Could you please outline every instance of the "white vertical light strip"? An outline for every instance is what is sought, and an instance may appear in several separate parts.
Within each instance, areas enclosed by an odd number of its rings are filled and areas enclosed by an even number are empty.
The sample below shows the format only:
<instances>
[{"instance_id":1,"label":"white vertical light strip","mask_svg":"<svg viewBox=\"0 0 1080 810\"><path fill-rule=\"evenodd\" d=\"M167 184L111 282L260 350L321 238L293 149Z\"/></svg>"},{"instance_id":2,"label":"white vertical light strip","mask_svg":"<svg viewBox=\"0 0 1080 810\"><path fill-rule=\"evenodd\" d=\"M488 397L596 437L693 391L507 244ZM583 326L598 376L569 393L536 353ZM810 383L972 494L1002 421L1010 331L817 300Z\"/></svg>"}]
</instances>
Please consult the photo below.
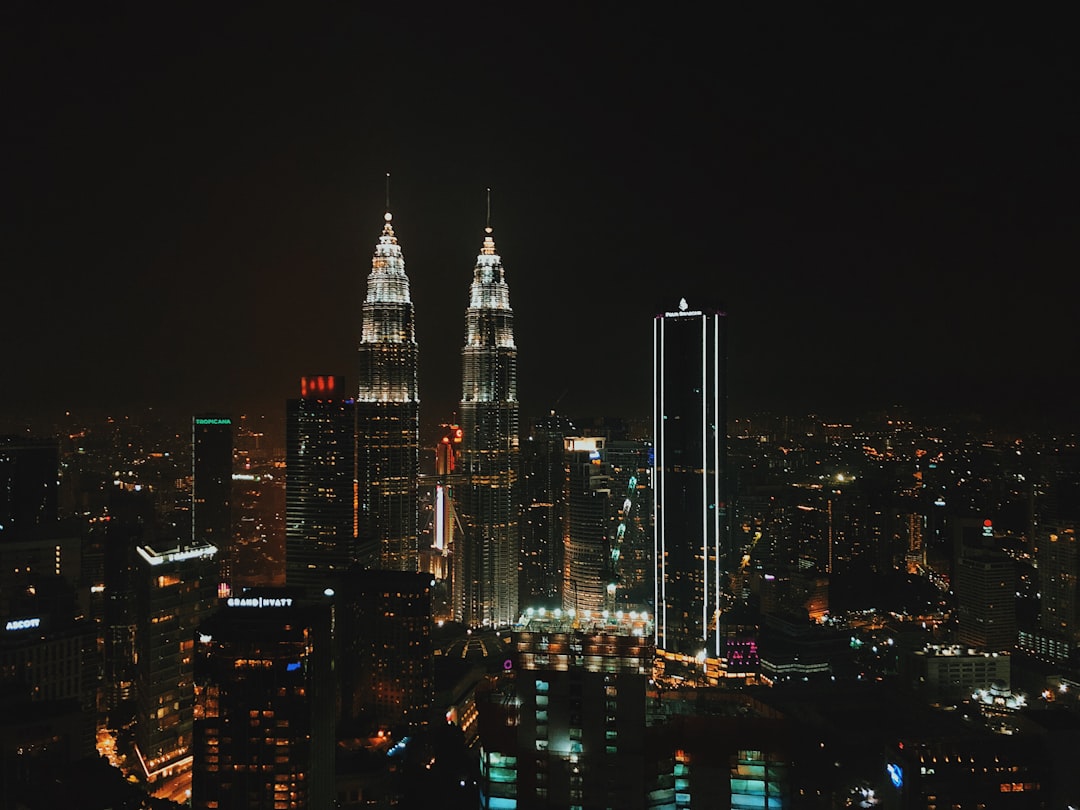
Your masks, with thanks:
<instances>
[{"instance_id":1,"label":"white vertical light strip","mask_svg":"<svg viewBox=\"0 0 1080 810\"><path fill-rule=\"evenodd\" d=\"M653 342L653 483L654 551L653 564L655 621L654 626L654 643L657 648L661 648L661 638L666 639L666 600L663 586L665 577L664 559L662 551L662 530L663 512L661 508L663 464L661 456L664 445L662 434L663 388L661 376L663 325L662 315L654 319Z\"/></svg>"},{"instance_id":2,"label":"white vertical light strip","mask_svg":"<svg viewBox=\"0 0 1080 810\"><path fill-rule=\"evenodd\" d=\"M721 631L719 617L721 586L720 582L721 564L721 546L722 536L721 532L720 501L724 471L721 464L720 450L721 442L721 430L726 430L726 424L721 424L720 395L720 386L725 382L720 379L719 351L720 347L719 336L721 315L718 313L713 316L713 384L714 453L714 490L716 502L714 509L714 543L715 551L714 602L713 607L716 618L714 637L714 654L719 658L721 651Z\"/></svg>"},{"instance_id":3,"label":"white vertical light strip","mask_svg":"<svg viewBox=\"0 0 1080 810\"><path fill-rule=\"evenodd\" d=\"M702 534L702 616L702 638L707 650L710 581L709 570L709 520L708 509L709 505L708 490L709 479L708 466L709 447L707 434L708 426L708 342L707 337L708 315L704 313L700 316L701 320L701 443L702 512L700 527Z\"/></svg>"},{"instance_id":4,"label":"white vertical light strip","mask_svg":"<svg viewBox=\"0 0 1080 810\"><path fill-rule=\"evenodd\" d=\"M442 484L437 484L435 490L435 546L441 551L445 549L444 520L444 490Z\"/></svg>"}]
</instances>

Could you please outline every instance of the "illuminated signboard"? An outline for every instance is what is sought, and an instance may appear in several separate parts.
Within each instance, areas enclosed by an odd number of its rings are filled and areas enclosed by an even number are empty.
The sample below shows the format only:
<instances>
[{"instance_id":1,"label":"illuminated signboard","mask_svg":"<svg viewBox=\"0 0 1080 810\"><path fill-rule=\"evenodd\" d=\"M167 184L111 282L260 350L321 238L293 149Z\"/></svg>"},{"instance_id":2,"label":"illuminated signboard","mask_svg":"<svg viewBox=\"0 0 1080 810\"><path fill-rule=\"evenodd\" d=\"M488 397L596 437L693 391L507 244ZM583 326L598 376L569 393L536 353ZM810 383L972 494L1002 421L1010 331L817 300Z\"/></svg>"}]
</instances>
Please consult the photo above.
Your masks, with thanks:
<instances>
[{"instance_id":1,"label":"illuminated signboard","mask_svg":"<svg viewBox=\"0 0 1080 810\"><path fill-rule=\"evenodd\" d=\"M231 425L232 423L231 418L219 418L201 417L194 420L195 425Z\"/></svg>"},{"instance_id":2,"label":"illuminated signboard","mask_svg":"<svg viewBox=\"0 0 1080 810\"><path fill-rule=\"evenodd\" d=\"M244 607L265 608L290 607L293 603L293 599L289 597L260 597L232 597L227 600L227 607Z\"/></svg>"},{"instance_id":3,"label":"illuminated signboard","mask_svg":"<svg viewBox=\"0 0 1080 810\"><path fill-rule=\"evenodd\" d=\"M667 312L663 313L665 317L693 317L702 316L703 312L699 310L695 310L691 311Z\"/></svg>"},{"instance_id":4,"label":"illuminated signboard","mask_svg":"<svg viewBox=\"0 0 1080 810\"><path fill-rule=\"evenodd\" d=\"M34 618L30 618L11 620L6 623L6 631L16 631L40 627L40 618Z\"/></svg>"},{"instance_id":5,"label":"illuminated signboard","mask_svg":"<svg viewBox=\"0 0 1080 810\"><path fill-rule=\"evenodd\" d=\"M903 788L903 770L900 765L892 763L888 763L886 767L890 780L897 789Z\"/></svg>"},{"instance_id":6,"label":"illuminated signboard","mask_svg":"<svg viewBox=\"0 0 1080 810\"><path fill-rule=\"evenodd\" d=\"M137 552L151 565L157 566L169 562L177 562L197 558L213 556L218 550L216 546L207 545L199 547L181 550L177 549L159 553L149 547L136 547Z\"/></svg>"}]
</instances>

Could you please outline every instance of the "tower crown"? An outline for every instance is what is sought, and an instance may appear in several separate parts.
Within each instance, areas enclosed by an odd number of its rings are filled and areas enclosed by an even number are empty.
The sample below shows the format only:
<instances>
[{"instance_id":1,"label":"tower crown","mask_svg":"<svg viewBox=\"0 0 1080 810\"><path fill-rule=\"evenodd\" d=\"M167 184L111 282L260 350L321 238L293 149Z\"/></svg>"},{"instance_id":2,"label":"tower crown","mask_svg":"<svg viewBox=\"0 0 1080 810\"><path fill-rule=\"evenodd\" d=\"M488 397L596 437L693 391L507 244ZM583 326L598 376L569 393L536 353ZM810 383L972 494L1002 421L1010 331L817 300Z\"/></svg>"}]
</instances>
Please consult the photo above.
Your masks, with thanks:
<instances>
[{"instance_id":1,"label":"tower crown","mask_svg":"<svg viewBox=\"0 0 1080 810\"><path fill-rule=\"evenodd\" d=\"M492 234L492 229L489 225L485 230L485 237L476 261L473 281L470 292L470 309L504 310L510 312L509 290L505 280L505 273Z\"/></svg>"},{"instance_id":2,"label":"tower crown","mask_svg":"<svg viewBox=\"0 0 1080 810\"><path fill-rule=\"evenodd\" d=\"M396 237L392 224L392 216L389 212L384 215L385 223L372 259L372 271L368 278L365 303L392 303L407 304L411 303L408 279L405 273L405 264L401 248Z\"/></svg>"}]
</instances>

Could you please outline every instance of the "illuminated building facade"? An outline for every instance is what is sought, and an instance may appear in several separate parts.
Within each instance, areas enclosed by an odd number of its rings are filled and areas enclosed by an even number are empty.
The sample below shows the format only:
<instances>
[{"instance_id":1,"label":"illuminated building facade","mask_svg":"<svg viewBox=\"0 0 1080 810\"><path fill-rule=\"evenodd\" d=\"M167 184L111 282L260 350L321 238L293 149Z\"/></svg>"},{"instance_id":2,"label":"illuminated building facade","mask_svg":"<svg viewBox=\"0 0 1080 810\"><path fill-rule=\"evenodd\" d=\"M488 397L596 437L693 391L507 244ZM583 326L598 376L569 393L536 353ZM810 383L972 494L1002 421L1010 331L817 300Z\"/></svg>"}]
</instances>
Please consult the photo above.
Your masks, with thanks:
<instances>
[{"instance_id":1,"label":"illuminated building facade","mask_svg":"<svg viewBox=\"0 0 1080 810\"><path fill-rule=\"evenodd\" d=\"M231 584L234 546L232 535L232 477L233 425L230 417L214 414L204 414L193 417L192 488L192 542L205 542L218 547L219 589L226 594Z\"/></svg>"},{"instance_id":2,"label":"illuminated building facade","mask_svg":"<svg viewBox=\"0 0 1080 810\"><path fill-rule=\"evenodd\" d=\"M642 617L592 624L534 614L512 637L510 667L501 684L478 700L480 708L481 808L603 807L645 808L648 795L656 788L655 769L646 740L646 690L653 659L652 632Z\"/></svg>"},{"instance_id":3,"label":"illuminated building facade","mask_svg":"<svg viewBox=\"0 0 1080 810\"><path fill-rule=\"evenodd\" d=\"M613 578L617 586L616 604L628 609L649 607L653 595L652 496L649 490L651 448L645 440L614 439L606 442L604 453L611 479L613 499L614 535L610 544Z\"/></svg>"},{"instance_id":4,"label":"illuminated building facade","mask_svg":"<svg viewBox=\"0 0 1080 810\"><path fill-rule=\"evenodd\" d=\"M611 480L604 458L604 438L569 437L564 440L566 465L566 491L564 500L566 512L564 544L565 552L563 596L563 611L574 610L577 615L599 615L606 609L614 610L615 589L610 544L612 527Z\"/></svg>"},{"instance_id":5,"label":"illuminated building facade","mask_svg":"<svg viewBox=\"0 0 1080 810\"><path fill-rule=\"evenodd\" d=\"M188 769L191 761L191 739L194 695L192 686L193 644L195 629L216 605L217 548L208 544L197 544L159 551L146 544L136 548L138 557L137 588L138 619L136 635L137 660L136 697L138 716L136 727L136 752L146 780L152 782Z\"/></svg>"},{"instance_id":6,"label":"illuminated building facade","mask_svg":"<svg viewBox=\"0 0 1080 810\"><path fill-rule=\"evenodd\" d=\"M711 656L721 655L720 613L723 578L730 563L726 546L727 512L725 488L726 444L725 316L723 312L691 310L683 298L677 311L659 314L654 321L654 446L653 475L655 520L654 535L656 639L657 649L696 656L704 650Z\"/></svg>"},{"instance_id":7,"label":"illuminated building facade","mask_svg":"<svg viewBox=\"0 0 1080 810\"><path fill-rule=\"evenodd\" d=\"M906 737L887 749L885 770L888 780L879 797L882 807L896 807L902 810L966 807L1024 810L1051 807L1052 785L1050 765L1052 753L1040 735L1002 735L983 730L937 736L928 731L922 738Z\"/></svg>"},{"instance_id":8,"label":"illuminated building facade","mask_svg":"<svg viewBox=\"0 0 1080 810\"><path fill-rule=\"evenodd\" d=\"M902 684L930 702L965 699L970 697L975 690L988 688L995 682L1000 682L1008 686L1011 682L1011 657L1008 653L986 652L958 645L926 645L923 649L909 652L899 659L900 679Z\"/></svg>"},{"instance_id":9,"label":"illuminated building facade","mask_svg":"<svg viewBox=\"0 0 1080 810\"><path fill-rule=\"evenodd\" d=\"M466 338L462 352L463 380L460 414L463 437L461 457L464 482L458 487L458 501L465 533L454 552L455 617L469 626L508 626L517 619L519 553L517 484L519 445L519 405L517 397L517 354L513 330L513 317L503 267L489 227L476 262L466 317Z\"/></svg>"},{"instance_id":10,"label":"illuminated building facade","mask_svg":"<svg viewBox=\"0 0 1080 810\"><path fill-rule=\"evenodd\" d=\"M459 455L464 431L457 425L444 425L447 431L435 448L435 476L431 491L431 544L421 555L421 570L429 573L437 580L436 617L443 619L453 619L454 615L451 605L452 583L451 550L456 546L456 538L460 533L460 524L455 497L455 488L461 480Z\"/></svg>"},{"instance_id":11,"label":"illuminated building facade","mask_svg":"<svg viewBox=\"0 0 1080 810\"><path fill-rule=\"evenodd\" d=\"M1080 550L1075 529L1069 527L1064 529L1052 529L1046 533L1039 551L1039 566L1042 596L1040 620L1043 629L1073 643L1080 641L1080 593L1077 586L1080 581Z\"/></svg>"},{"instance_id":12,"label":"illuminated building facade","mask_svg":"<svg viewBox=\"0 0 1080 810\"><path fill-rule=\"evenodd\" d=\"M357 569L346 575L336 595L336 619L341 639L341 652L338 670L341 683L343 720L358 722L371 729L400 730L428 724L434 693L434 669L431 637L434 581L428 573Z\"/></svg>"},{"instance_id":13,"label":"illuminated building facade","mask_svg":"<svg viewBox=\"0 0 1080 810\"><path fill-rule=\"evenodd\" d=\"M289 587L300 588L318 595L349 567L357 557L355 401L346 395L343 378L339 376L312 376L301 379L301 397L287 402L286 441L286 582Z\"/></svg>"},{"instance_id":14,"label":"illuminated building facade","mask_svg":"<svg viewBox=\"0 0 1080 810\"><path fill-rule=\"evenodd\" d=\"M227 599L219 610L200 624L195 640L192 806L204 810L261 810L321 808L332 806L334 795L334 685L332 668L330 603L301 601L285 589L246 590L241 596Z\"/></svg>"},{"instance_id":15,"label":"illuminated building facade","mask_svg":"<svg viewBox=\"0 0 1080 810\"><path fill-rule=\"evenodd\" d=\"M359 384L356 403L358 526L360 544L371 549L374 567L391 570L417 571L419 564L418 530L418 493L419 459L417 365L418 352L409 284L402 252L387 212L383 230L373 256L362 313L362 329L359 347Z\"/></svg>"}]
</instances>

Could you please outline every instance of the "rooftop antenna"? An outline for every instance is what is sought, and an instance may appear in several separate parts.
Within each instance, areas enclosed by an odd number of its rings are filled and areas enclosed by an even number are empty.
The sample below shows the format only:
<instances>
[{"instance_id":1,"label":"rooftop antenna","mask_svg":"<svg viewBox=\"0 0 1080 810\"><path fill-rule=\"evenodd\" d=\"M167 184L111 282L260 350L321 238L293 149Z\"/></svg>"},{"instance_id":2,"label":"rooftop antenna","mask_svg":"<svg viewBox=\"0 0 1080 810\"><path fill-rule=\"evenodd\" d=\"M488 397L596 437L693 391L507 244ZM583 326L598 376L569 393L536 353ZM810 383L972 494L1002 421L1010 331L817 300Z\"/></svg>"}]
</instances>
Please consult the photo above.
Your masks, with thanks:
<instances>
[{"instance_id":1,"label":"rooftop antenna","mask_svg":"<svg viewBox=\"0 0 1080 810\"><path fill-rule=\"evenodd\" d=\"M491 190L489 186L486 190L487 196L486 224L485 229L485 233L492 234L491 219Z\"/></svg>"},{"instance_id":2,"label":"rooftop antenna","mask_svg":"<svg viewBox=\"0 0 1080 810\"><path fill-rule=\"evenodd\" d=\"M391 176L389 171L386 174L386 212L389 213L390 209L390 180Z\"/></svg>"}]
</instances>

